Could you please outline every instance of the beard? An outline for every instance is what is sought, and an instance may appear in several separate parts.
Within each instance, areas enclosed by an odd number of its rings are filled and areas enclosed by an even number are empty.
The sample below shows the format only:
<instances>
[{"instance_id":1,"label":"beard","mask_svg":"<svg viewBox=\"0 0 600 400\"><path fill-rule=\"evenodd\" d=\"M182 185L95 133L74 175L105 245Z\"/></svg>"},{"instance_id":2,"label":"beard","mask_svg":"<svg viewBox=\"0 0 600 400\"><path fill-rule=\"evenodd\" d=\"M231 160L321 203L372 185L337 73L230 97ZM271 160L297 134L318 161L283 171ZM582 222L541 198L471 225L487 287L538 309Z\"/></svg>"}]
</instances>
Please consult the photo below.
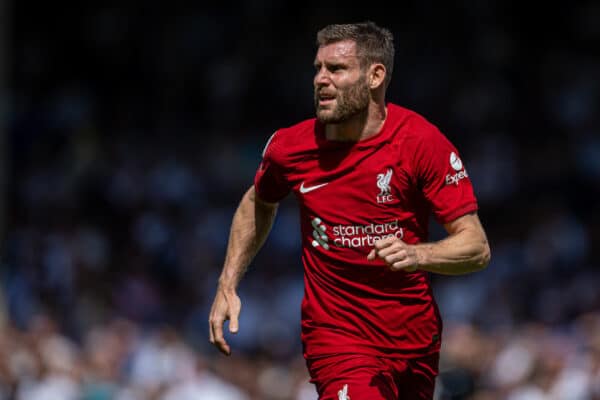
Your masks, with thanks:
<instances>
[{"instance_id":1,"label":"beard","mask_svg":"<svg viewBox=\"0 0 600 400\"><path fill-rule=\"evenodd\" d=\"M332 109L320 108L317 90L314 95L314 101L317 119L322 123L327 124L335 124L343 122L367 110L370 99L370 90L366 81L366 77L361 77L355 84L343 90L338 91L336 97L336 106Z\"/></svg>"}]
</instances>

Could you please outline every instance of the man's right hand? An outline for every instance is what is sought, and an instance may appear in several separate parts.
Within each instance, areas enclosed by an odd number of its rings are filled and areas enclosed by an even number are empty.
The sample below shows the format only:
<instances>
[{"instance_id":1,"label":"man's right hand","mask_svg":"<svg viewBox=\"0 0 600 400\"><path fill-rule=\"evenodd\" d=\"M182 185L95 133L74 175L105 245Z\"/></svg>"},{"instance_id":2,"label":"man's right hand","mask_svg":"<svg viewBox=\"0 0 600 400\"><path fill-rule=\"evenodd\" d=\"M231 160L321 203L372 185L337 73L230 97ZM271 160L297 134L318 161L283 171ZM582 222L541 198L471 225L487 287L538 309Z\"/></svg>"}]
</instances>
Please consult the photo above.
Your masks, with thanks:
<instances>
[{"instance_id":1,"label":"man's right hand","mask_svg":"<svg viewBox=\"0 0 600 400\"><path fill-rule=\"evenodd\" d=\"M220 351L226 355L231 355L231 350L224 338L223 329L225 321L229 319L229 332L235 334L239 329L238 320L241 308L241 301L234 289L225 289L219 286L212 305L209 318L209 330L210 342L217 347Z\"/></svg>"}]
</instances>

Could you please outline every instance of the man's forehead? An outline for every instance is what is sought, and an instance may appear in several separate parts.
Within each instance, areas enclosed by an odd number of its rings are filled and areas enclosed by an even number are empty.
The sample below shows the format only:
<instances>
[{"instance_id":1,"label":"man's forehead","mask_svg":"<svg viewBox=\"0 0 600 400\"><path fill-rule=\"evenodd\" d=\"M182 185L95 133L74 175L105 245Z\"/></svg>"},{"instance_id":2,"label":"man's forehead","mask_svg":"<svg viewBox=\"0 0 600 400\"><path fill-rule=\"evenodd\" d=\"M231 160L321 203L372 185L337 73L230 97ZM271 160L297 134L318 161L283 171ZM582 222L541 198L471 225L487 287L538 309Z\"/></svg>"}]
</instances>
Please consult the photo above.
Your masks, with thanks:
<instances>
[{"instance_id":1,"label":"man's forehead","mask_svg":"<svg viewBox=\"0 0 600 400\"><path fill-rule=\"evenodd\" d=\"M356 49L356 43L351 40L345 40L320 46L316 55L316 59L334 58L342 58L346 59L351 58L357 58Z\"/></svg>"}]
</instances>

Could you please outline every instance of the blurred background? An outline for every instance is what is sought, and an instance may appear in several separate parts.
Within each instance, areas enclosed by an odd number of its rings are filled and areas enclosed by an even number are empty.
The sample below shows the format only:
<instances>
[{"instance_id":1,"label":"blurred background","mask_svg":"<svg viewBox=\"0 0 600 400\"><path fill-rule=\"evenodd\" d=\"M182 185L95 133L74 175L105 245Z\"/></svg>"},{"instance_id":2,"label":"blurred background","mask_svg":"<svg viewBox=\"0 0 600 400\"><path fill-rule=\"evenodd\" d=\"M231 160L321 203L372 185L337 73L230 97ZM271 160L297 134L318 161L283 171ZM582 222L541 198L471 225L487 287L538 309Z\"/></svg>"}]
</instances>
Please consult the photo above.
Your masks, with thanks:
<instances>
[{"instance_id":1,"label":"blurred background","mask_svg":"<svg viewBox=\"0 0 600 400\"><path fill-rule=\"evenodd\" d=\"M315 32L326 24L372 20L391 29L396 38L396 65L387 99L422 113L442 130L458 148L473 181L494 257L485 271L460 277L432 276L435 292L446 324L436 399L513 400L565 399L600 400L600 3L593 1L566 2L561 7L530 10L517 1L402 2L392 9L305 1L300 8L291 3L265 0L190 5L177 2L0 2L0 230L0 400L82 399L87 400L317 400L302 359L299 335L299 307L303 291L297 209L293 198L284 200L269 239L253 263L239 289L243 304L239 335L229 337L235 355L224 358L209 344L207 319L235 207L252 180L264 144L274 130L313 116L312 85ZM434 239L443 233L433 224Z\"/></svg>"}]
</instances>

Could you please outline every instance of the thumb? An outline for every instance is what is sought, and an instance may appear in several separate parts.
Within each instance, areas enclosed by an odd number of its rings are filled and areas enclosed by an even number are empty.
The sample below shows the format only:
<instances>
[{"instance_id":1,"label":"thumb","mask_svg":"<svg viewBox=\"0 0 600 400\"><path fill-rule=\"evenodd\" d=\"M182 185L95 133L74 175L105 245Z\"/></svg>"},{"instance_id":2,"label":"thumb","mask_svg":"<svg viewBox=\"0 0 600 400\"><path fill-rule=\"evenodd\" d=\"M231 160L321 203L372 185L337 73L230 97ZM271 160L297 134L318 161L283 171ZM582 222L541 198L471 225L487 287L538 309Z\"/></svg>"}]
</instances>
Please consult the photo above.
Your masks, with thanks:
<instances>
[{"instance_id":1,"label":"thumb","mask_svg":"<svg viewBox=\"0 0 600 400\"><path fill-rule=\"evenodd\" d=\"M237 294L233 291L234 292L223 292L228 306L227 312L227 316L229 320L228 329L229 327L229 332L234 334L238 332L239 328L239 317L241 309L241 303L239 298Z\"/></svg>"},{"instance_id":2,"label":"thumb","mask_svg":"<svg viewBox=\"0 0 600 400\"><path fill-rule=\"evenodd\" d=\"M239 322L240 312L240 308L239 304L235 304L237 305L233 307L233 310L229 316L229 332L233 333L237 333L237 332L240 328Z\"/></svg>"},{"instance_id":3,"label":"thumb","mask_svg":"<svg viewBox=\"0 0 600 400\"><path fill-rule=\"evenodd\" d=\"M238 332L239 328L239 312L235 312L230 316L229 327L229 331L234 334Z\"/></svg>"}]
</instances>

